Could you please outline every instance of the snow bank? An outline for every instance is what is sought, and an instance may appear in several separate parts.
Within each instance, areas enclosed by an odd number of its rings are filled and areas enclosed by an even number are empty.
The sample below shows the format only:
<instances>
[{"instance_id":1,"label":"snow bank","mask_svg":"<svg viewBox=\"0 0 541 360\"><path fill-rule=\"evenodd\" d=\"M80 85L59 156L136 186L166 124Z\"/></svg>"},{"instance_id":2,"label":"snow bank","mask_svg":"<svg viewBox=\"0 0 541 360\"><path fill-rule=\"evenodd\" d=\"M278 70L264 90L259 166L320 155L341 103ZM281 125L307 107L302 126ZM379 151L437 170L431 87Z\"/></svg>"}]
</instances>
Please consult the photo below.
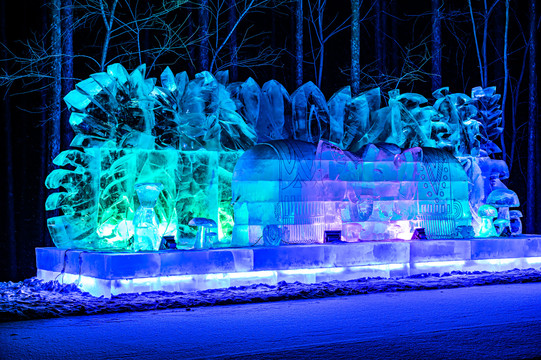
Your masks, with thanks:
<instances>
[{"instance_id":1,"label":"snow bank","mask_svg":"<svg viewBox=\"0 0 541 360\"><path fill-rule=\"evenodd\" d=\"M74 284L64 285L55 281L47 282L33 278L16 283L0 283L0 322L59 317L73 315L85 315L180 308L188 310L192 307L250 303L354 295L387 292L424 290L502 284L541 282L541 269L516 269L503 272L455 272L440 274L422 274L399 278L363 278L347 281L335 281L310 284L280 282L276 285L261 284L182 293L178 292L172 293L160 291L137 294L123 294L109 298L96 298L81 290Z\"/></svg>"}]
</instances>

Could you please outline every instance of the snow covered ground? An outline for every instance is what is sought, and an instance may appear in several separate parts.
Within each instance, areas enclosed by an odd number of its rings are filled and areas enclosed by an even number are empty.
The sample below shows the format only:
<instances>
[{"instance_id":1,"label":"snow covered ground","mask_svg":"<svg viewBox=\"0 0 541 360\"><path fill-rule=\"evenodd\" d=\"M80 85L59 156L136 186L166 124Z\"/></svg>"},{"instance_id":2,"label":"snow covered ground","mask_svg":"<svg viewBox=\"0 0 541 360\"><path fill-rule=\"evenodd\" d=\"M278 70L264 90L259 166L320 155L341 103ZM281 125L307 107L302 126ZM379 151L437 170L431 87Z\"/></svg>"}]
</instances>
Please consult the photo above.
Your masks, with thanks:
<instances>
[{"instance_id":1,"label":"snow covered ground","mask_svg":"<svg viewBox=\"0 0 541 360\"><path fill-rule=\"evenodd\" d=\"M522 270L516 269L503 272L456 272L441 274L423 274L400 278L364 278L347 281L335 281L313 284L291 283L281 282L274 286L262 284L182 293L152 292L137 294L124 294L107 298L98 298L82 292L74 285L62 285L57 282L46 282L33 278L17 283L0 283L0 322L60 317L70 315L86 315L168 309L189 308L208 306L282 301L300 299L316 299L320 298L386 292L390 293L417 290L444 289L485 285L541 282L541 269L530 269Z\"/></svg>"},{"instance_id":2,"label":"snow covered ground","mask_svg":"<svg viewBox=\"0 0 541 360\"><path fill-rule=\"evenodd\" d=\"M520 359L541 357L541 283L530 283L419 291L388 292L356 296L344 296L315 299L226 306L219 306L141 312L108 314L99 316L74 316L61 318L0 323L0 358L5 359L212 359L377 359L394 358L417 359ZM463 275L447 277L457 283ZM421 279L408 279L408 283L413 285ZM438 281L431 277L434 286Z\"/></svg>"}]
</instances>

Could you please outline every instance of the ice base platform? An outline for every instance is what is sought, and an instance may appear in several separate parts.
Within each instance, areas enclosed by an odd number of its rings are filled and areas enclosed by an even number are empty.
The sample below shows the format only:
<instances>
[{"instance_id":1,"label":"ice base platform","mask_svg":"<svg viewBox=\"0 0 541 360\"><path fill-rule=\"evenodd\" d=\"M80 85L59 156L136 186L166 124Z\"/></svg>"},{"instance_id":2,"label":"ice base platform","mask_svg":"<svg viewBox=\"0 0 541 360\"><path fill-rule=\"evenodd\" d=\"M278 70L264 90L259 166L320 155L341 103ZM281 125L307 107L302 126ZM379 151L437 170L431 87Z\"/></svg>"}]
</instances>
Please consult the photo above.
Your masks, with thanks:
<instances>
[{"instance_id":1,"label":"ice base platform","mask_svg":"<svg viewBox=\"0 0 541 360\"><path fill-rule=\"evenodd\" d=\"M541 268L541 235L523 235L518 237L473 239L393 241L367 241L355 243L336 243L301 245L287 245L272 247L229 248L205 250L171 250L155 252L122 253L116 252L98 252L78 250L64 250L52 247L36 249L37 277L46 281L55 280L65 283L75 283L83 290L95 296L109 297L116 294L155 291L187 291L250 285L262 283L275 284L281 281L311 283L336 280L349 280L364 277L390 277L405 276L422 273L442 273L456 270L465 271L502 271L518 268Z\"/></svg>"}]
</instances>

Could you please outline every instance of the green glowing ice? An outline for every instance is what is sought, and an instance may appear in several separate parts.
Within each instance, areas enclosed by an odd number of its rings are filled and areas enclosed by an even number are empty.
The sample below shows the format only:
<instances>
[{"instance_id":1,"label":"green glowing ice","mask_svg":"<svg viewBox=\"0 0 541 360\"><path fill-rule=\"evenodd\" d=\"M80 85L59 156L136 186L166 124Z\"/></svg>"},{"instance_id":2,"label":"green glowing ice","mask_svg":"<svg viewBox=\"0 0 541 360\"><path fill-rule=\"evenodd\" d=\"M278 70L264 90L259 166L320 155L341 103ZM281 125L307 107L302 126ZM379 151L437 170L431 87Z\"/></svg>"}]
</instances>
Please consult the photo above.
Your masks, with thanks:
<instances>
[{"instance_id":1,"label":"green glowing ice","mask_svg":"<svg viewBox=\"0 0 541 360\"><path fill-rule=\"evenodd\" d=\"M187 224L195 217L210 219L219 224L219 242L215 246L227 246L231 241L233 218L231 202L231 182L233 169L243 150L251 147L255 142L255 132L235 111L235 105L224 86L208 73L201 73L191 82L184 73L174 76L168 68L161 75L162 87L156 86L156 79L145 79L145 66L141 66L130 74L118 63L108 67L106 73L93 74L90 78L81 82L64 98L72 113L70 123L76 134L70 149L63 152L54 160L54 164L65 168L53 170L45 182L48 188L61 190L50 195L46 202L46 210L61 209L64 215L48 218L48 225L54 244L60 248L124 251L157 249L157 244L150 246L138 246L134 218L140 205L136 192L136 184L145 183L159 184L163 187L153 208L157 223L157 238L167 235L175 237L179 248L190 248L194 245L196 229Z\"/></svg>"}]
</instances>

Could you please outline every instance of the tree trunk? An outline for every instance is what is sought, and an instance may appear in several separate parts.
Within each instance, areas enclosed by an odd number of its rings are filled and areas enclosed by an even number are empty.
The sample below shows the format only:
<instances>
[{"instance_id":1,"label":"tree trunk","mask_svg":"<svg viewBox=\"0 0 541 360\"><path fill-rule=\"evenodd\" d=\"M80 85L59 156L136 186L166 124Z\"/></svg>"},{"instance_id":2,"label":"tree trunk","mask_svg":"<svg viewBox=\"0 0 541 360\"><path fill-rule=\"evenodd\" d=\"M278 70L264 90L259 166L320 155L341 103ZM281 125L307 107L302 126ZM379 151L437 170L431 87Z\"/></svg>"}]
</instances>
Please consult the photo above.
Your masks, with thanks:
<instances>
[{"instance_id":1,"label":"tree trunk","mask_svg":"<svg viewBox=\"0 0 541 360\"><path fill-rule=\"evenodd\" d=\"M10 97L7 92L1 95L4 102L2 106L3 112L3 131L4 133L3 140L5 148L6 163L5 176L7 194L5 208L5 218L7 249L8 265L8 276L10 280L16 280L17 276L17 256L15 214L15 199L14 186L12 140L11 109ZM0 7L1 18L0 19L0 40L3 44L7 44L6 29L6 15L5 2L1 2ZM0 53L3 58L7 58L7 52L5 47L2 47ZM5 73L8 73L8 62L2 62L2 66Z\"/></svg>"},{"instance_id":2,"label":"tree trunk","mask_svg":"<svg viewBox=\"0 0 541 360\"><path fill-rule=\"evenodd\" d=\"M54 166L52 162L54 158L60 153L61 129L60 125L61 117L61 106L62 84L61 80L62 74L62 55L61 32L61 0L52 0L51 15L51 48L53 60L52 63L51 76L52 74L49 120L49 172L53 170Z\"/></svg>"},{"instance_id":3,"label":"tree trunk","mask_svg":"<svg viewBox=\"0 0 541 360\"><path fill-rule=\"evenodd\" d=\"M319 61L318 72L316 76L317 82L317 87L322 90L322 82L325 50L324 29L323 22L325 6L326 4L323 2L318 8L319 13L317 19L317 24L318 32L320 35L321 39L324 39L320 42L319 57Z\"/></svg>"},{"instance_id":4,"label":"tree trunk","mask_svg":"<svg viewBox=\"0 0 541 360\"><path fill-rule=\"evenodd\" d=\"M468 0L468 3L470 14L472 25L472 27L474 38L479 65L480 77L481 86L484 88L486 87L483 69L484 69L482 61L481 53L479 47L479 43L478 43L476 27L475 19L473 13L473 9L472 5L471 0Z\"/></svg>"},{"instance_id":5,"label":"tree trunk","mask_svg":"<svg viewBox=\"0 0 541 360\"><path fill-rule=\"evenodd\" d=\"M398 12L397 9L397 1L391 1L390 5L390 9L391 17L390 15L391 29L391 33L393 41L391 43L391 68L390 73L399 74L399 61L400 51L397 42L399 37L398 32L398 22L396 17Z\"/></svg>"},{"instance_id":6,"label":"tree trunk","mask_svg":"<svg viewBox=\"0 0 541 360\"><path fill-rule=\"evenodd\" d=\"M64 59L62 66L62 97L74 89L73 73L73 4L72 0L64 0L62 10L62 27L63 31L62 38L63 54L62 59ZM70 113L63 101L61 101L62 107L61 138L61 149L67 149L73 138L74 134L69 122Z\"/></svg>"},{"instance_id":7,"label":"tree trunk","mask_svg":"<svg viewBox=\"0 0 541 360\"><path fill-rule=\"evenodd\" d=\"M230 63L230 69L229 73L230 81L237 81L238 76L238 72L237 35L237 29L234 27L237 20L236 0L228 0L229 11L228 14L229 15L228 30L231 34L229 41ZM274 33L270 35L274 37Z\"/></svg>"},{"instance_id":8,"label":"tree trunk","mask_svg":"<svg viewBox=\"0 0 541 360\"><path fill-rule=\"evenodd\" d=\"M109 18L107 17L107 13L104 8L103 3L100 2L101 9L105 28L106 28L106 32L103 47L102 45L102 50L100 66L100 71L104 71L106 63L110 40L111 40L112 28L114 24L116 6L119 0L114 0L109 13ZM53 0L51 1L57 1Z\"/></svg>"},{"instance_id":9,"label":"tree trunk","mask_svg":"<svg viewBox=\"0 0 541 360\"><path fill-rule=\"evenodd\" d=\"M440 0L431 0L432 8L432 77L432 92L442 87L441 56L441 25L440 8L441 4Z\"/></svg>"},{"instance_id":10,"label":"tree trunk","mask_svg":"<svg viewBox=\"0 0 541 360\"><path fill-rule=\"evenodd\" d=\"M271 47L273 51L278 48L277 47L277 43L276 39L277 35L277 30L276 22L278 14L274 8L272 8L271 13ZM276 80L278 77L277 71L277 67L275 66L271 66L271 77Z\"/></svg>"},{"instance_id":11,"label":"tree trunk","mask_svg":"<svg viewBox=\"0 0 541 360\"><path fill-rule=\"evenodd\" d=\"M146 26L141 30L142 34L141 48L142 54L142 63L147 64L147 66L152 64L153 62L150 56L149 57L150 41L150 31L152 31ZM154 13L153 12L153 6L150 2L147 4L147 8L150 14Z\"/></svg>"},{"instance_id":12,"label":"tree trunk","mask_svg":"<svg viewBox=\"0 0 541 360\"><path fill-rule=\"evenodd\" d=\"M351 0L352 13L351 26L351 86L352 96L357 96L360 92L360 0Z\"/></svg>"},{"instance_id":13,"label":"tree trunk","mask_svg":"<svg viewBox=\"0 0 541 360\"><path fill-rule=\"evenodd\" d=\"M296 0L296 9L295 13L296 25L295 37L296 49L295 55L296 63L295 61L296 67L295 75L296 83L296 87L300 87L303 82L303 26L304 22L303 15L303 0Z\"/></svg>"},{"instance_id":14,"label":"tree trunk","mask_svg":"<svg viewBox=\"0 0 541 360\"><path fill-rule=\"evenodd\" d=\"M503 59L504 77L503 81L504 83L504 87L502 101L502 120L501 127L505 129L506 117L506 104L508 88L509 69L508 68L508 39L509 17L509 0L505 0L505 23L504 38ZM502 132L500 137L502 149L502 157L504 161L507 161L506 149L504 136L504 132Z\"/></svg>"},{"instance_id":15,"label":"tree trunk","mask_svg":"<svg viewBox=\"0 0 541 360\"><path fill-rule=\"evenodd\" d=\"M193 77L197 71L196 72L197 54L197 47L191 40L188 45L188 54L189 58L188 67L188 72L191 78ZM188 20L187 21L187 33L189 37L196 31L195 22L196 10L189 8L185 11L187 11Z\"/></svg>"},{"instance_id":16,"label":"tree trunk","mask_svg":"<svg viewBox=\"0 0 541 360\"><path fill-rule=\"evenodd\" d=\"M46 218L45 204L47 196L47 190L45 187L45 180L47 176L49 168L48 165L48 152L47 125L47 112L41 112L40 143L40 167L39 171L40 177L39 183L43 185L39 188L38 200L39 206L38 213L39 211L38 219L41 236L40 242L41 246L53 246L53 244L49 233L47 229ZM41 105L43 109L47 109L48 96L47 85L47 80L42 80L41 82L42 86L40 90L41 96Z\"/></svg>"},{"instance_id":17,"label":"tree trunk","mask_svg":"<svg viewBox=\"0 0 541 360\"><path fill-rule=\"evenodd\" d=\"M537 200L535 195L536 175L536 160L537 162L536 145L537 93L536 58L536 5L536 0L530 0L530 14L529 59L529 108L528 131L528 147L527 170L527 211L526 231L531 234L536 231L535 221Z\"/></svg>"},{"instance_id":18,"label":"tree trunk","mask_svg":"<svg viewBox=\"0 0 541 360\"><path fill-rule=\"evenodd\" d=\"M44 110L48 108L48 79L42 79L40 83L41 84L40 91L41 109L45 109L41 112L40 141L39 145L40 149L39 176L40 176L39 183L42 185L39 187L38 198L39 209L37 209L38 213L38 218L40 239L39 246L53 246L53 244L49 233L47 229L46 220L45 202L47 197L47 190L44 185L48 169L48 146L47 135L48 131L47 126L48 112ZM48 30L49 14L47 7L41 7L41 34L43 38L46 38Z\"/></svg>"},{"instance_id":19,"label":"tree trunk","mask_svg":"<svg viewBox=\"0 0 541 360\"><path fill-rule=\"evenodd\" d=\"M199 72L204 71L209 71L209 52L209 17L208 0L201 0L199 11L200 40L199 55Z\"/></svg>"},{"instance_id":20,"label":"tree trunk","mask_svg":"<svg viewBox=\"0 0 541 360\"><path fill-rule=\"evenodd\" d=\"M381 0L375 0L375 46L376 64L378 72L377 76L381 78L381 77L385 72L385 33L385 18L383 13L384 9L384 2Z\"/></svg>"},{"instance_id":21,"label":"tree trunk","mask_svg":"<svg viewBox=\"0 0 541 360\"><path fill-rule=\"evenodd\" d=\"M483 69L483 77L485 82L484 86L488 86L488 76L487 72L488 68L487 55L487 48L488 26L488 19L489 15L487 5L487 0L484 0L484 12L485 14L483 26L483 35L482 52L484 68Z\"/></svg>"}]
</instances>

